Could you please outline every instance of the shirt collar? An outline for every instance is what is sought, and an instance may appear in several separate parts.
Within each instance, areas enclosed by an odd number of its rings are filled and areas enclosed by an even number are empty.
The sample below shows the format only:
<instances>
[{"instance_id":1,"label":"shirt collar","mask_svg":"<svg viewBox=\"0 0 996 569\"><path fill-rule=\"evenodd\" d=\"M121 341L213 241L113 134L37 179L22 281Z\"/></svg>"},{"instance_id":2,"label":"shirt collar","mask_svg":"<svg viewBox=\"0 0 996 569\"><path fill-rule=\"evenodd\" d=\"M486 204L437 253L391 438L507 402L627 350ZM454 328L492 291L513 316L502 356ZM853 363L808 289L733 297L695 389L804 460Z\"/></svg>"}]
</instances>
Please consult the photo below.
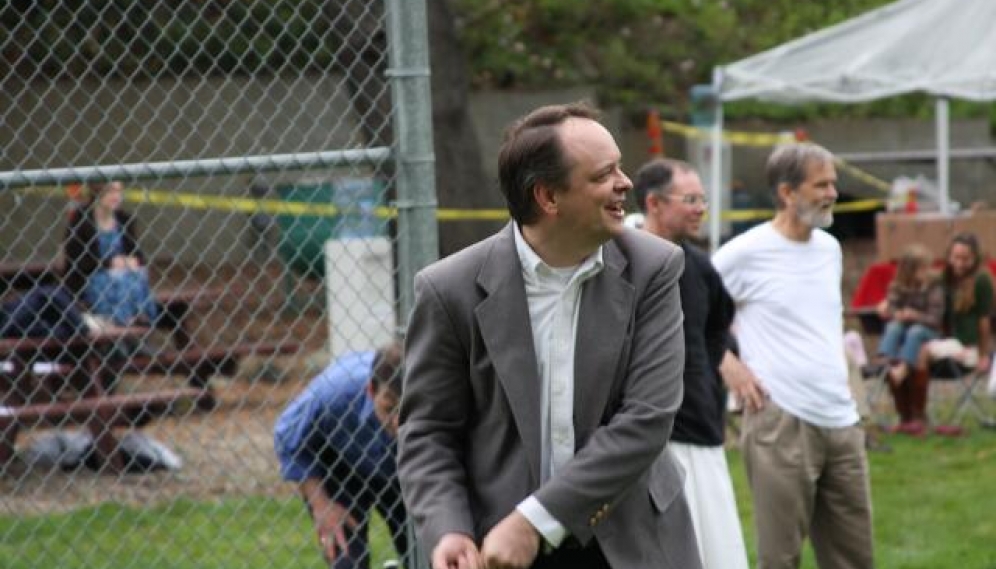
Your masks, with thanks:
<instances>
[{"instance_id":1,"label":"shirt collar","mask_svg":"<svg viewBox=\"0 0 996 569\"><path fill-rule=\"evenodd\" d=\"M525 240L517 223L513 223L515 246L524 275L529 280L536 280L539 270L548 275L558 272L554 268L550 267L532 248ZM604 268L603 251L603 246L599 246L597 250L586 258L576 269L571 280L585 280L599 273Z\"/></svg>"}]
</instances>

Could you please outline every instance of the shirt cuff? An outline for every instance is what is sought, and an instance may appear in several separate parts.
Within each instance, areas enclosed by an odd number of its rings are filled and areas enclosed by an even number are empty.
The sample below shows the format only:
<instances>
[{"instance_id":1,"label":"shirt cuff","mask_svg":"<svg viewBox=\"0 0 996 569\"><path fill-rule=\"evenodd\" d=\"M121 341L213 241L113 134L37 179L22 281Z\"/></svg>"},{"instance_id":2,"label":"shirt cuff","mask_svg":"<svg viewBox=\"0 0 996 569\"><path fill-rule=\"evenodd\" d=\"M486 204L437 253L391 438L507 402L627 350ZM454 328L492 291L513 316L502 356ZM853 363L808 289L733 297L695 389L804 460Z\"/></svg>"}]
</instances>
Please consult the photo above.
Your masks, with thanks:
<instances>
[{"instance_id":1,"label":"shirt cuff","mask_svg":"<svg viewBox=\"0 0 996 569\"><path fill-rule=\"evenodd\" d=\"M559 547L568 534L566 527L550 514L548 510L533 496L530 496L517 505L516 509L526 518L543 537L548 544L553 548Z\"/></svg>"}]
</instances>

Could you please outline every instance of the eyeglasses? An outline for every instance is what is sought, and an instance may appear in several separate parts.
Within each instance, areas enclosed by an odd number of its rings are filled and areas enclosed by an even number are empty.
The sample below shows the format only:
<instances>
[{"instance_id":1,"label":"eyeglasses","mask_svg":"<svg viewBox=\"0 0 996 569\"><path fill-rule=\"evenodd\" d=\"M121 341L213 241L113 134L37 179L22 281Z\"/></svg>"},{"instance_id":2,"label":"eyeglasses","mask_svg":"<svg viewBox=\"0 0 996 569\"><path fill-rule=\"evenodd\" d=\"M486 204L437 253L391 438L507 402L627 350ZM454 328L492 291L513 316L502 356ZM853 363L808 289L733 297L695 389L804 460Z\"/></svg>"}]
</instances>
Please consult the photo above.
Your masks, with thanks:
<instances>
[{"instance_id":1,"label":"eyeglasses","mask_svg":"<svg viewBox=\"0 0 996 569\"><path fill-rule=\"evenodd\" d=\"M662 197L678 199L683 204L692 206L700 204L704 207L708 206L709 202L706 196L701 194L668 194Z\"/></svg>"}]
</instances>

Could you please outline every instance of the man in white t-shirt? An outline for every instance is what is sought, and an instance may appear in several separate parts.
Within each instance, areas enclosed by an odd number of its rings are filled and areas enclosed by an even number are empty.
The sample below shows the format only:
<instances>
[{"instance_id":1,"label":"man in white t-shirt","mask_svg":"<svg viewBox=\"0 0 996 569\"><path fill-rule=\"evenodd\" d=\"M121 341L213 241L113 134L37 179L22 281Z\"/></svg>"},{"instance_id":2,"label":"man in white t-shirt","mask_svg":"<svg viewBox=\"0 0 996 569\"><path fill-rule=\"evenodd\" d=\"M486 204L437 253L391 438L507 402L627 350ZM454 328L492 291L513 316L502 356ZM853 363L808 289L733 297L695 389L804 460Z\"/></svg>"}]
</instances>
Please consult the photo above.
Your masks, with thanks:
<instances>
[{"instance_id":1,"label":"man in white t-shirt","mask_svg":"<svg viewBox=\"0 0 996 569\"><path fill-rule=\"evenodd\" d=\"M814 144L794 144L777 147L767 161L767 178L778 208L774 219L734 238L716 252L712 260L738 307L735 323L742 361L771 396L761 410L745 410L742 444L746 469L753 497L759 569L799 567L803 540L810 535L820 569L861 569L874 567L868 468L856 404L850 391L842 339L842 255L839 243L823 230L832 224L837 180L832 154Z\"/></svg>"}]
</instances>

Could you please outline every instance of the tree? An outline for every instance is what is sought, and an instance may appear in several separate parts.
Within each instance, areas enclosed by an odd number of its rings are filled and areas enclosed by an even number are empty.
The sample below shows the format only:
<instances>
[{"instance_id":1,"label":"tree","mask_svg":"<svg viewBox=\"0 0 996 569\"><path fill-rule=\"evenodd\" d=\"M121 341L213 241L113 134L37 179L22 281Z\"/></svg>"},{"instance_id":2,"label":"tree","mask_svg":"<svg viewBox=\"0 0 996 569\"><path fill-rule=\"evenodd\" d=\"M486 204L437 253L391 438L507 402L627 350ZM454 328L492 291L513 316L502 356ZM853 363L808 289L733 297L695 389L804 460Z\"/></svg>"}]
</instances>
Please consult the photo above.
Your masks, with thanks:
<instances>
[{"instance_id":1,"label":"tree","mask_svg":"<svg viewBox=\"0 0 996 569\"><path fill-rule=\"evenodd\" d=\"M457 36L452 13L447 0L428 0L429 37L431 54L434 143L436 163L436 180L438 199L441 207L474 209L503 207L503 202L494 182L486 179L477 136L468 110L469 86L468 68ZM479 221L460 221L440 223L440 245L443 254L454 251L493 232L499 224Z\"/></svg>"},{"instance_id":2,"label":"tree","mask_svg":"<svg viewBox=\"0 0 996 569\"><path fill-rule=\"evenodd\" d=\"M456 34L453 17L447 0L427 0L427 11L431 66L431 88L437 201L442 208L473 208L494 207L501 202L496 191L489 191L482 164L477 136L468 109L469 84L467 68ZM337 62L346 74L356 112L365 119L364 124L370 143L379 146L390 146L392 133L388 121L391 115L390 93L386 86L387 54L387 40L379 23L382 19L381 2L361 4L344 0L326 3L325 14L343 45L337 54ZM493 230L493 224L476 221L456 221L439 224L440 254L447 254L479 239Z\"/></svg>"}]
</instances>

